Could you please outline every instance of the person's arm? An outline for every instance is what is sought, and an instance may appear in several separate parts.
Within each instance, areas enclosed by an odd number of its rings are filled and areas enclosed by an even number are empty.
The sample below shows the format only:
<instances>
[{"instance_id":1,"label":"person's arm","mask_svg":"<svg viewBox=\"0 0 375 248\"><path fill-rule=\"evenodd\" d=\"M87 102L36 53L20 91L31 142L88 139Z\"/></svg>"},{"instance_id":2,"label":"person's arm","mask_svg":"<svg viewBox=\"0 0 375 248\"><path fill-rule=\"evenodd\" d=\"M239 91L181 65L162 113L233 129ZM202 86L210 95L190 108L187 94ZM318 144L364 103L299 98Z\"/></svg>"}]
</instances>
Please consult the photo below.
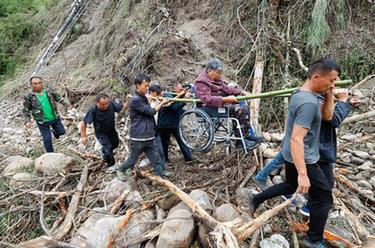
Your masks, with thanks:
<instances>
[{"instance_id":1,"label":"person's arm","mask_svg":"<svg viewBox=\"0 0 375 248\"><path fill-rule=\"evenodd\" d=\"M50 92L52 96L56 102L61 104L65 107L71 106L70 105L70 104L66 99L56 92L53 88L49 87L46 87L47 90L50 91Z\"/></svg>"},{"instance_id":2,"label":"person's arm","mask_svg":"<svg viewBox=\"0 0 375 248\"><path fill-rule=\"evenodd\" d=\"M113 102L115 112L119 113L120 112L123 110L124 106L124 104L120 102L120 103L115 102L117 101L112 101L112 104Z\"/></svg>"},{"instance_id":3,"label":"person's arm","mask_svg":"<svg viewBox=\"0 0 375 248\"><path fill-rule=\"evenodd\" d=\"M162 106L168 102L168 101L166 98L153 108L148 104L145 103L142 99L138 98L132 98L132 108L133 108L137 111L149 116L153 116L158 112L159 112Z\"/></svg>"},{"instance_id":4,"label":"person's arm","mask_svg":"<svg viewBox=\"0 0 375 248\"><path fill-rule=\"evenodd\" d=\"M304 137L307 135L308 129L298 125L294 125L293 128L291 137L290 142L291 155L298 173L298 185L297 192L299 192L303 194L307 193L310 187L310 181L307 174L307 170L305 162L304 153Z\"/></svg>"},{"instance_id":5,"label":"person's arm","mask_svg":"<svg viewBox=\"0 0 375 248\"><path fill-rule=\"evenodd\" d=\"M80 125L81 135L81 140L82 144L86 145L87 143L87 130L86 132L87 126L83 120Z\"/></svg>"},{"instance_id":6,"label":"person's arm","mask_svg":"<svg viewBox=\"0 0 375 248\"><path fill-rule=\"evenodd\" d=\"M22 112L22 116L24 120L25 125L28 129L29 128L32 126L31 119L31 113L30 115L31 108L31 104L28 98L25 95L24 99Z\"/></svg>"},{"instance_id":7,"label":"person's arm","mask_svg":"<svg viewBox=\"0 0 375 248\"><path fill-rule=\"evenodd\" d=\"M326 93L325 98L321 106L322 118L322 119L326 121L330 121L331 120L333 116L334 106L334 101L333 88Z\"/></svg>"},{"instance_id":8,"label":"person's arm","mask_svg":"<svg viewBox=\"0 0 375 248\"><path fill-rule=\"evenodd\" d=\"M87 124L91 124L93 122L94 116L94 112L93 114L94 108L91 108L85 115L83 119L80 124L81 138L81 140L82 144L86 145L87 143L87 131L86 133L87 128Z\"/></svg>"}]
</instances>

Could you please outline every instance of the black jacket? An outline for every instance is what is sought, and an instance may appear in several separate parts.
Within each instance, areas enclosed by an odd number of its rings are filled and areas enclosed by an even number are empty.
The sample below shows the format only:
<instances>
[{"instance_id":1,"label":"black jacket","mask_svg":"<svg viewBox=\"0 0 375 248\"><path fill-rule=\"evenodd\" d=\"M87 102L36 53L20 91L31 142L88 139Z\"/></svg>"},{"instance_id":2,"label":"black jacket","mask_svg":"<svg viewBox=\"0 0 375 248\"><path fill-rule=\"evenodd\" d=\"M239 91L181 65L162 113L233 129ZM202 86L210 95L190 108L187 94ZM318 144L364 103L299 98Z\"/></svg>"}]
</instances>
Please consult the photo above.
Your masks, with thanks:
<instances>
[{"instance_id":1,"label":"black jacket","mask_svg":"<svg viewBox=\"0 0 375 248\"><path fill-rule=\"evenodd\" d=\"M167 107L162 107L158 115L158 128L178 128L180 116L183 114L183 108L186 104L183 102L176 102ZM166 97L173 97L172 94L167 94Z\"/></svg>"},{"instance_id":2,"label":"black jacket","mask_svg":"<svg viewBox=\"0 0 375 248\"><path fill-rule=\"evenodd\" d=\"M328 163L332 163L336 161L337 151L337 144L336 131L335 129L339 127L343 121L351 111L352 107L350 103L340 101L336 103L332 119L330 121L326 121L322 120L321 126L320 137L320 147L319 151L320 155L320 158L319 162Z\"/></svg>"},{"instance_id":3,"label":"black jacket","mask_svg":"<svg viewBox=\"0 0 375 248\"><path fill-rule=\"evenodd\" d=\"M131 124L130 125L130 139L136 140L149 139L155 137L156 133L156 127L154 117L156 110L150 106L146 96L142 95L136 91L131 99L129 108L130 120Z\"/></svg>"}]
</instances>

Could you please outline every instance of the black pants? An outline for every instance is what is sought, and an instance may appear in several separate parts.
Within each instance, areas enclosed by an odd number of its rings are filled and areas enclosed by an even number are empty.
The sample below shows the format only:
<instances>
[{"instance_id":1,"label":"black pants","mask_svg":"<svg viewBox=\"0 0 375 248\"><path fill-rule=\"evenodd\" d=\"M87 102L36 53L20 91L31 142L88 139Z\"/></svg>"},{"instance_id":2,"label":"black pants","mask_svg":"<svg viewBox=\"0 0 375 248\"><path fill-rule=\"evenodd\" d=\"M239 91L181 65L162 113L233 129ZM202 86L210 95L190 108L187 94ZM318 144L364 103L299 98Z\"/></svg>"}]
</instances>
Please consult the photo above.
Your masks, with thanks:
<instances>
[{"instance_id":1,"label":"black pants","mask_svg":"<svg viewBox=\"0 0 375 248\"><path fill-rule=\"evenodd\" d=\"M115 164L115 160L113 152L113 150L117 148L119 144L119 140L117 132L113 132L115 133L109 134L96 133L96 137L101 145L102 145L102 147L101 151L103 160L105 160L108 166L116 165Z\"/></svg>"},{"instance_id":2,"label":"black pants","mask_svg":"<svg viewBox=\"0 0 375 248\"><path fill-rule=\"evenodd\" d=\"M51 121L45 122L42 124L38 124L38 127L43 138L43 141L45 149L47 153L54 152L52 141L51 130L56 139L58 139L60 135L66 134L65 133L65 129L62 123L60 117L56 119Z\"/></svg>"},{"instance_id":3,"label":"black pants","mask_svg":"<svg viewBox=\"0 0 375 248\"><path fill-rule=\"evenodd\" d=\"M189 161L192 159L192 155L190 150L189 149L183 142L179 134L178 133L178 128L161 128L159 129L158 130L160 135L165 161L168 161L168 149L170 142L171 134L175 138L177 142L184 157L185 161Z\"/></svg>"},{"instance_id":4,"label":"black pants","mask_svg":"<svg viewBox=\"0 0 375 248\"><path fill-rule=\"evenodd\" d=\"M164 172L163 166L160 154L159 155L159 150L155 141L155 139L148 141L135 141L131 140L130 149L130 155L128 159L119 167L120 171L124 172L128 169L133 168L142 152L145 152L146 155L154 169L154 174L158 176L163 176Z\"/></svg>"},{"instance_id":5,"label":"black pants","mask_svg":"<svg viewBox=\"0 0 375 248\"><path fill-rule=\"evenodd\" d=\"M315 242L323 239L323 232L328 216L329 211L332 207L333 203L332 190L331 184L333 180L331 181L328 168L323 169L317 164L308 164L306 167L311 186L309 190L309 196L310 218L308 235L309 239ZM263 192L254 196L253 201L256 208L258 206L266 200L277 196L284 195L293 194L296 190L298 186L298 173L293 163L285 161L286 181L280 184L274 185Z\"/></svg>"}]
</instances>

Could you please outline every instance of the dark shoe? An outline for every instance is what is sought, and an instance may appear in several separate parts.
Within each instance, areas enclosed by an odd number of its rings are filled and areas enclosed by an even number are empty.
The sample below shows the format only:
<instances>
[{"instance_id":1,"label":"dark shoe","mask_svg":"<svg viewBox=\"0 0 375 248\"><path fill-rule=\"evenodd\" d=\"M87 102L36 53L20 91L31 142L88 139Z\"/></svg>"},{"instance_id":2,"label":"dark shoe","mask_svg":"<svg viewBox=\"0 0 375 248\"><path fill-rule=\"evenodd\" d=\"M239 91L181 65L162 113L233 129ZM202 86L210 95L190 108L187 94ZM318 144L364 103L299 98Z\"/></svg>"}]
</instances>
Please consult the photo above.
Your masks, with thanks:
<instances>
[{"instance_id":1,"label":"dark shoe","mask_svg":"<svg viewBox=\"0 0 375 248\"><path fill-rule=\"evenodd\" d=\"M270 185L266 180L262 181L264 180L257 180L254 176L254 180L256 184L257 184L261 191L265 191L267 189L273 185Z\"/></svg>"},{"instance_id":2,"label":"dark shoe","mask_svg":"<svg viewBox=\"0 0 375 248\"><path fill-rule=\"evenodd\" d=\"M286 200L290 200L288 199L292 198L293 195L281 195L281 198L286 201ZM292 206L297 206L298 205L298 201L295 199L293 199L291 203Z\"/></svg>"},{"instance_id":3,"label":"dark shoe","mask_svg":"<svg viewBox=\"0 0 375 248\"><path fill-rule=\"evenodd\" d=\"M59 139L60 136L53 130L55 129L51 129L51 131L53 135L56 139Z\"/></svg>"},{"instance_id":4,"label":"dark shoe","mask_svg":"<svg viewBox=\"0 0 375 248\"><path fill-rule=\"evenodd\" d=\"M262 136L258 136L254 135L252 136L246 137L247 140L252 141L259 143L264 142L265 140Z\"/></svg>"},{"instance_id":5,"label":"dark shoe","mask_svg":"<svg viewBox=\"0 0 375 248\"><path fill-rule=\"evenodd\" d=\"M254 213L257 207L257 205L256 207L253 201L255 194L254 194L250 192L249 195L249 211L252 215Z\"/></svg>"},{"instance_id":6,"label":"dark shoe","mask_svg":"<svg viewBox=\"0 0 375 248\"><path fill-rule=\"evenodd\" d=\"M316 242L311 241L307 236L306 238L303 243L304 243L305 247L308 248L328 248L328 247L325 241L324 240L318 241L314 241Z\"/></svg>"},{"instance_id":7,"label":"dark shoe","mask_svg":"<svg viewBox=\"0 0 375 248\"><path fill-rule=\"evenodd\" d=\"M244 143L245 143L246 150L252 150L258 147L259 145L259 143L252 141L251 141L244 139ZM243 144L241 140L237 140L236 143L236 148L239 149L244 149Z\"/></svg>"},{"instance_id":8,"label":"dark shoe","mask_svg":"<svg viewBox=\"0 0 375 248\"><path fill-rule=\"evenodd\" d=\"M194 157L193 157L190 159L185 161L186 164L192 164L199 161L199 159Z\"/></svg>"}]
</instances>

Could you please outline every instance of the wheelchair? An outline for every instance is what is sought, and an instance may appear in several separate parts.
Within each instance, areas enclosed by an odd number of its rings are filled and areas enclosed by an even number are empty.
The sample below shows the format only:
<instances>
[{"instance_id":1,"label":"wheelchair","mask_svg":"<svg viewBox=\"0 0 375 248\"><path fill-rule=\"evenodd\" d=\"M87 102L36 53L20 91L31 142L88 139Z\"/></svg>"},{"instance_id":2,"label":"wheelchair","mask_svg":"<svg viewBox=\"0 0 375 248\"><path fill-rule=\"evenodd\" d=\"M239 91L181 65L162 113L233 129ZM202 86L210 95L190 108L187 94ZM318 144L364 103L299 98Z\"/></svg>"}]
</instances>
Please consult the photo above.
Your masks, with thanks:
<instances>
[{"instance_id":1,"label":"wheelchair","mask_svg":"<svg viewBox=\"0 0 375 248\"><path fill-rule=\"evenodd\" d=\"M248 149L246 148L244 135L242 132L240 124L237 118L230 117L229 107L222 107L218 108L210 107L196 107L186 111L181 115L178 129L180 137L186 146L193 151L200 152L205 152L209 150L214 142L217 143L221 143L225 142L226 150L226 155L229 156L232 150L232 141L241 141L243 150L247 155ZM236 128L241 137L236 137L234 134Z\"/></svg>"}]
</instances>

